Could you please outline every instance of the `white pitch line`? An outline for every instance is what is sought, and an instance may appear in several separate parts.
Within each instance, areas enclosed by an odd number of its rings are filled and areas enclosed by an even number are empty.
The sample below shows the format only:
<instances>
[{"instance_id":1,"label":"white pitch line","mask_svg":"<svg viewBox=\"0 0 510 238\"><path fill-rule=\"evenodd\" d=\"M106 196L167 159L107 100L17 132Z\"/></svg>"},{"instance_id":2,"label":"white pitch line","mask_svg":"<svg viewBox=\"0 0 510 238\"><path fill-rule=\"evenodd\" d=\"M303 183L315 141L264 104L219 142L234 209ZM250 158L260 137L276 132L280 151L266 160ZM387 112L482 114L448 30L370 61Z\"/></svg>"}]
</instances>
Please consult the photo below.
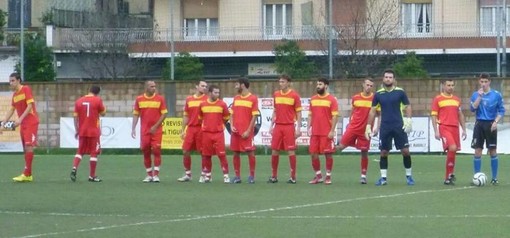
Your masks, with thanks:
<instances>
[{"instance_id":1,"label":"white pitch line","mask_svg":"<svg viewBox=\"0 0 510 238\"><path fill-rule=\"evenodd\" d=\"M202 216L154 221L149 221L125 224L106 226L101 226L70 231L43 233L23 236L15 238L28 238L48 236L70 234L95 231L112 229L125 227L140 226L148 225L152 224L171 223L188 221L203 220L213 218L221 218L239 216L244 216L254 214L264 213L278 211L291 210L304 208L321 206L351 202L385 198L390 198L403 196L437 192L446 192L460 190L470 189L475 187L470 186L460 187L447 189L431 190L424 190L411 192L386 195L382 195L367 197L363 197L318 203L314 203L299 205L265 209L249 211L237 212L223 214Z\"/></svg>"},{"instance_id":2,"label":"white pitch line","mask_svg":"<svg viewBox=\"0 0 510 238\"><path fill-rule=\"evenodd\" d=\"M352 215L354 216L346 215L340 215L330 216L326 215L318 216L244 216L232 217L239 220L239 218L246 219L438 219L442 218L447 219L453 219L451 218L459 219L463 218L465 219L488 218L510 218L510 214L502 215L487 214L471 215L466 214L464 215L430 215L423 214L425 215L380 215L368 216Z\"/></svg>"}]
</instances>

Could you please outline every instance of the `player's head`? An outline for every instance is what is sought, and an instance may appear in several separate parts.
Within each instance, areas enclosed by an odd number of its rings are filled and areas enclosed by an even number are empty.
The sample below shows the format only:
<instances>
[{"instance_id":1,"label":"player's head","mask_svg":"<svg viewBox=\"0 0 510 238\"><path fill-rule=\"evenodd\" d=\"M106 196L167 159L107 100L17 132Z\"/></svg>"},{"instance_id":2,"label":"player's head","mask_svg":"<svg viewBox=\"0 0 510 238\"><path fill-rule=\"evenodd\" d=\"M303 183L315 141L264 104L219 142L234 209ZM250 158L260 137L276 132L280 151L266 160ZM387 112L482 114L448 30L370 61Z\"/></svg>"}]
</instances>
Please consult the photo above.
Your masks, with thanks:
<instances>
[{"instance_id":1,"label":"player's head","mask_svg":"<svg viewBox=\"0 0 510 238\"><path fill-rule=\"evenodd\" d=\"M207 82L204 81L204 80L200 80L196 82L195 86L198 93L202 95L202 94L206 94L207 92Z\"/></svg>"},{"instance_id":2,"label":"player's head","mask_svg":"<svg viewBox=\"0 0 510 238\"><path fill-rule=\"evenodd\" d=\"M250 85L250 82L248 78L242 77L238 79L237 80L235 84L235 88L237 89L238 93L242 93L245 89L249 89Z\"/></svg>"},{"instance_id":3,"label":"player's head","mask_svg":"<svg viewBox=\"0 0 510 238\"><path fill-rule=\"evenodd\" d=\"M21 85L21 80L22 82L20 75L17 73L11 73L9 77L10 90L17 91Z\"/></svg>"},{"instance_id":4,"label":"player's head","mask_svg":"<svg viewBox=\"0 0 510 238\"><path fill-rule=\"evenodd\" d=\"M156 83L153 81L150 80L145 82L145 91L146 95L151 96L155 94L156 92Z\"/></svg>"},{"instance_id":5,"label":"player's head","mask_svg":"<svg viewBox=\"0 0 510 238\"><path fill-rule=\"evenodd\" d=\"M373 78L367 78L365 79L364 79L362 84L363 92L367 94L370 94L371 93L373 89L374 83L372 79Z\"/></svg>"},{"instance_id":6,"label":"player's head","mask_svg":"<svg viewBox=\"0 0 510 238\"><path fill-rule=\"evenodd\" d=\"M210 85L208 89L209 95L210 102L211 101L216 101L220 96L220 88L218 86L214 85Z\"/></svg>"},{"instance_id":7,"label":"player's head","mask_svg":"<svg viewBox=\"0 0 510 238\"><path fill-rule=\"evenodd\" d=\"M280 90L287 90L290 86L290 84L292 80L290 76L284 74L280 76L278 81L279 83Z\"/></svg>"},{"instance_id":8,"label":"player's head","mask_svg":"<svg viewBox=\"0 0 510 238\"><path fill-rule=\"evenodd\" d=\"M383 74L383 85L386 87L392 87L395 81L395 74L393 70L391 69L386 69Z\"/></svg>"},{"instance_id":9,"label":"player's head","mask_svg":"<svg viewBox=\"0 0 510 238\"><path fill-rule=\"evenodd\" d=\"M89 88L89 92L95 95L98 95L99 94L101 90L99 86L95 85L94 85Z\"/></svg>"},{"instance_id":10,"label":"player's head","mask_svg":"<svg viewBox=\"0 0 510 238\"><path fill-rule=\"evenodd\" d=\"M485 89L489 87L491 82L490 75L487 73L481 73L479 79L479 83L481 88Z\"/></svg>"},{"instance_id":11,"label":"player's head","mask_svg":"<svg viewBox=\"0 0 510 238\"><path fill-rule=\"evenodd\" d=\"M453 93L455 85L455 81L452 79L446 79L442 81L442 89L443 93L448 94L446 95L451 95Z\"/></svg>"},{"instance_id":12,"label":"player's head","mask_svg":"<svg viewBox=\"0 0 510 238\"><path fill-rule=\"evenodd\" d=\"M325 78L322 77L318 79L316 85L316 92L320 95L324 95L329 86L329 80Z\"/></svg>"}]
</instances>

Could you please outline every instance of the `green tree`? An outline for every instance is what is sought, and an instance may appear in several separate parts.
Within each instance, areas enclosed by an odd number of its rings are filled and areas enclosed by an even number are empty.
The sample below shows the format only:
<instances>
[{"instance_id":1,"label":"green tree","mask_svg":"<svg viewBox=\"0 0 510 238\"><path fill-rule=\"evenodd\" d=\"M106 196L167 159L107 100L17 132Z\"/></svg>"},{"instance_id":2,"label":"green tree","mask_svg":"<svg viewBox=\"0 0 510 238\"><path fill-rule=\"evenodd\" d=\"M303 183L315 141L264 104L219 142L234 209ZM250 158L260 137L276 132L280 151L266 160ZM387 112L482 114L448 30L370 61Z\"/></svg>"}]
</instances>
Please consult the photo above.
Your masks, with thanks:
<instances>
[{"instance_id":1,"label":"green tree","mask_svg":"<svg viewBox=\"0 0 510 238\"><path fill-rule=\"evenodd\" d=\"M203 76L203 71L204 65L201 63L199 58L194 56L187 52L181 52L176 56L175 61L175 67L174 78L177 80L200 80ZM164 80L170 80L170 59L168 59L163 69L162 76Z\"/></svg>"},{"instance_id":2,"label":"green tree","mask_svg":"<svg viewBox=\"0 0 510 238\"><path fill-rule=\"evenodd\" d=\"M273 52L275 55L275 63L277 72L286 74L296 79L306 79L313 75L317 73L317 69L314 63L310 61L306 58L306 54L300 49L296 41L286 41L285 43L274 46Z\"/></svg>"},{"instance_id":3,"label":"green tree","mask_svg":"<svg viewBox=\"0 0 510 238\"><path fill-rule=\"evenodd\" d=\"M1 9L0 10L0 44L1 46L5 38L5 33L4 28L7 22L7 12L6 12Z\"/></svg>"},{"instance_id":4,"label":"green tree","mask_svg":"<svg viewBox=\"0 0 510 238\"><path fill-rule=\"evenodd\" d=\"M37 34L26 34L24 40L24 53L25 51L24 60L24 69L25 71L23 80L30 81L52 81L55 79L56 75L55 69L53 63L53 54L52 50L46 46L45 38L41 35L36 33ZM19 61L14 68L17 73L21 72L21 66Z\"/></svg>"},{"instance_id":5,"label":"green tree","mask_svg":"<svg viewBox=\"0 0 510 238\"><path fill-rule=\"evenodd\" d=\"M397 76L401 78L427 78L428 74L426 70L423 66L423 59L419 58L414 51L410 51L412 52L407 52L406 55L403 60L397 62L393 67Z\"/></svg>"}]
</instances>

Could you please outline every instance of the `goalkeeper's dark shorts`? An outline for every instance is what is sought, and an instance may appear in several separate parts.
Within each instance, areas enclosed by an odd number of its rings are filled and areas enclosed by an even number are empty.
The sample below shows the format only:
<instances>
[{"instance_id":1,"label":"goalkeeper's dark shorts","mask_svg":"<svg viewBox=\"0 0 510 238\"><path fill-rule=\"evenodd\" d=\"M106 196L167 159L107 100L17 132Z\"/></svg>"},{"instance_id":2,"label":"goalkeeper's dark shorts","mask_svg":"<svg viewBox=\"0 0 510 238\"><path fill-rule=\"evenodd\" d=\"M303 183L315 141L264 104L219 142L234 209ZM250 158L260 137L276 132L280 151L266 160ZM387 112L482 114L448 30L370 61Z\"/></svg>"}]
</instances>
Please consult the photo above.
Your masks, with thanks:
<instances>
[{"instance_id":1,"label":"goalkeeper's dark shorts","mask_svg":"<svg viewBox=\"0 0 510 238\"><path fill-rule=\"evenodd\" d=\"M379 149L382 150L390 151L392 148L392 142L394 141L395 146L397 150L400 150L404 148L408 148L409 146L408 137L407 135L401 127L393 127L395 126L387 127L383 125L382 124L380 129L379 136Z\"/></svg>"},{"instance_id":2,"label":"goalkeeper's dark shorts","mask_svg":"<svg viewBox=\"0 0 510 238\"><path fill-rule=\"evenodd\" d=\"M483 149L484 147L484 141L485 143L486 148L496 148L497 146L497 130L493 131L491 131L491 127L493 122L492 120L477 120L474 127L473 132L473 138L471 144L471 148L476 149Z\"/></svg>"}]
</instances>

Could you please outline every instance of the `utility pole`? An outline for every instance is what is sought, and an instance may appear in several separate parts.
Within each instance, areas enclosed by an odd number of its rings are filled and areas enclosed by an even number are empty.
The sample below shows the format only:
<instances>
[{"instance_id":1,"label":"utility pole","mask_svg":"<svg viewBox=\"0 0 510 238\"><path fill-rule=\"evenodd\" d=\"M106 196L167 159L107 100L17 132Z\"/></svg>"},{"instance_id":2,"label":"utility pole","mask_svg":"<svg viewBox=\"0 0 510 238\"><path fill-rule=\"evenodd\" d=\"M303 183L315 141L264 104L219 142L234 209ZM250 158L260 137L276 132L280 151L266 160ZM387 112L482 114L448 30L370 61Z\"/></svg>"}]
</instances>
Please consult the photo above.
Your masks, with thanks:
<instances>
[{"instance_id":1,"label":"utility pole","mask_svg":"<svg viewBox=\"0 0 510 238\"><path fill-rule=\"evenodd\" d=\"M507 7L506 0L501 0L502 2L502 33L503 31L502 36L501 42L502 46L502 56L501 69L502 77L506 77L507 71L507 62L506 51L507 43L506 45L507 31L507 17L508 11Z\"/></svg>"},{"instance_id":2,"label":"utility pole","mask_svg":"<svg viewBox=\"0 0 510 238\"><path fill-rule=\"evenodd\" d=\"M332 8L332 0L328 0L328 50L329 56L328 60L329 66L329 79L332 80L333 78L333 33Z\"/></svg>"}]
</instances>

